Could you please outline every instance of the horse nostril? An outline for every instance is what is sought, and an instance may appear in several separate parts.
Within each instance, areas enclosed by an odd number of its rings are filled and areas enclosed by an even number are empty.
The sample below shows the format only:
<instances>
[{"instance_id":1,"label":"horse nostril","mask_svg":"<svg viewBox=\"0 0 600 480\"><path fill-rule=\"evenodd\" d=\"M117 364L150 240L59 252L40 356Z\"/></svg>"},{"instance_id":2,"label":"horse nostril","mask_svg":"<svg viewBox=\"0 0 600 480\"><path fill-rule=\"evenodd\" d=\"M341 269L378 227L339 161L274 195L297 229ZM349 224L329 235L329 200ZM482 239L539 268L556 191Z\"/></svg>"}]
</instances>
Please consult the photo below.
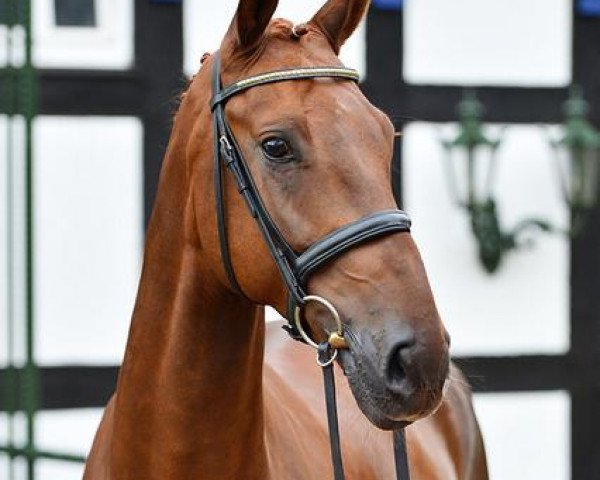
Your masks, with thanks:
<instances>
[{"instance_id":1,"label":"horse nostril","mask_svg":"<svg viewBox=\"0 0 600 480\"><path fill-rule=\"evenodd\" d=\"M406 390L407 384L406 379L407 377L405 367L405 358L408 353L408 349L412 346L412 342L403 342L394 347L387 363L386 376L387 385L389 389L397 393L402 393Z\"/></svg>"},{"instance_id":2,"label":"horse nostril","mask_svg":"<svg viewBox=\"0 0 600 480\"><path fill-rule=\"evenodd\" d=\"M400 387L406 377L406 373L404 368L402 359L401 354L401 348L397 348L394 352L388 364L387 373L388 386L393 389Z\"/></svg>"}]
</instances>

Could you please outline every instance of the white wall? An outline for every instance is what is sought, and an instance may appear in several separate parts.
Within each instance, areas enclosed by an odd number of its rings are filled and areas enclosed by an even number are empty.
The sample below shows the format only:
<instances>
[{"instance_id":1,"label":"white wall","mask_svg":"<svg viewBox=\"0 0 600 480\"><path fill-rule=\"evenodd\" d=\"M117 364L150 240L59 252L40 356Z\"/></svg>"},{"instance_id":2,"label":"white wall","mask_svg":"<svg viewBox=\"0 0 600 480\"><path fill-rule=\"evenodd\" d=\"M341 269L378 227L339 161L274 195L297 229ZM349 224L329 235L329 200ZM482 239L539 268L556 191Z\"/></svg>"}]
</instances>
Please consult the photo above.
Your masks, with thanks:
<instances>
[{"instance_id":1,"label":"white wall","mask_svg":"<svg viewBox=\"0 0 600 480\"><path fill-rule=\"evenodd\" d=\"M34 196L35 346L37 360L43 365L70 363L97 364L116 364L121 360L138 278L143 238L142 160L142 128L139 120L127 117L108 118L98 117L38 117L34 124ZM14 178L13 268L14 278L15 353L17 364L24 360L24 329L22 320L24 309L24 207L22 139L22 123L18 122L13 131L17 156L12 166ZM0 267L5 279L7 274L7 211L3 207L0 211ZM0 169L1 192L6 195L6 149L1 149L0 156L4 169ZM3 286L0 296L3 317L8 307L7 284ZM0 361L5 362L6 328L0 330L1 350ZM6 118L0 125L6 141ZM8 205L3 197L2 207Z\"/></svg>"},{"instance_id":2,"label":"white wall","mask_svg":"<svg viewBox=\"0 0 600 480\"><path fill-rule=\"evenodd\" d=\"M572 0L405 0L405 35L404 77L409 83L430 84L546 86L566 86L571 80Z\"/></svg>"},{"instance_id":3,"label":"white wall","mask_svg":"<svg viewBox=\"0 0 600 480\"><path fill-rule=\"evenodd\" d=\"M547 392L479 394L475 396L475 408L486 445L491 480L570 480L570 397L566 391Z\"/></svg>"},{"instance_id":4,"label":"white wall","mask_svg":"<svg viewBox=\"0 0 600 480\"><path fill-rule=\"evenodd\" d=\"M0 116L0 146L4 147L0 149L0 276L3 280L0 292L0 317L2 321L0 331L0 366L5 366L9 353L6 347L9 335L7 318L12 309L14 315L22 318L23 306L23 297L14 298L9 304L9 287L12 282L17 283L21 289L24 252L22 238L22 224L16 225L9 238L8 223L10 219L11 211L22 212L23 208L22 196L16 193L22 191L22 169L18 168L22 161L23 155L22 141L24 132L22 119L15 119L10 123L6 116ZM13 139L14 162L8 163L7 152L10 147L9 137ZM20 325L15 325L15 335L22 336L22 321ZM11 242L13 254L7 248ZM13 205L11 210L9 195L12 199ZM15 194L11 196L11 185ZM9 187L9 175L12 179ZM12 275L8 274L12 271Z\"/></svg>"},{"instance_id":5,"label":"white wall","mask_svg":"<svg viewBox=\"0 0 600 480\"><path fill-rule=\"evenodd\" d=\"M139 119L128 117L38 117L35 126L35 246L37 350L38 361L43 364L79 363L117 364L121 361L137 286L143 239L143 210L142 127Z\"/></svg>"},{"instance_id":6,"label":"white wall","mask_svg":"<svg viewBox=\"0 0 600 480\"><path fill-rule=\"evenodd\" d=\"M104 409L94 408L45 411L38 413L36 419L36 428L35 435L37 448L54 452L69 453L82 456L87 455ZM81 480L84 466L78 463L49 460L39 460L36 464L36 478L43 480ZM14 416L14 439L17 446L25 445L26 433L25 416L20 413ZM0 442L4 444L8 438L6 433L7 417L0 413ZM23 480L27 477L23 462L16 460L16 480ZM8 463L0 455L0 478L7 479Z\"/></svg>"},{"instance_id":7,"label":"white wall","mask_svg":"<svg viewBox=\"0 0 600 480\"><path fill-rule=\"evenodd\" d=\"M217 50L235 12L238 2L237 0L223 0L219 3L222 8L214 8L214 4L205 0L185 0L184 5L184 71L189 75L195 74L200 66L200 59L203 53ZM365 44L366 38L366 30L363 22L342 49L340 57L346 66L358 69L362 76L366 76ZM325 2L321 0L306 0L301 2L290 0L282 0L277 9L274 16L288 19L298 23L307 22Z\"/></svg>"}]
</instances>

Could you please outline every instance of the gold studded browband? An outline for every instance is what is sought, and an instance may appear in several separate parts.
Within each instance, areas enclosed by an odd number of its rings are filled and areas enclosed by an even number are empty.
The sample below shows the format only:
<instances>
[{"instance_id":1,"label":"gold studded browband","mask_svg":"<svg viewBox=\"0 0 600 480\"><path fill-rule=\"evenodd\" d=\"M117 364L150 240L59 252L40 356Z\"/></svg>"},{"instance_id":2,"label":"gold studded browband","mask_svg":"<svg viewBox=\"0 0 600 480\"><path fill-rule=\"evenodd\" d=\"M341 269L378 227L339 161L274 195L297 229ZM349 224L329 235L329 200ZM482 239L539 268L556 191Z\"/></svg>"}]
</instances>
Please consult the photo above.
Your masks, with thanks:
<instances>
[{"instance_id":1,"label":"gold studded browband","mask_svg":"<svg viewBox=\"0 0 600 480\"><path fill-rule=\"evenodd\" d=\"M211 109L214 109L216 105L226 100L230 97L242 91L255 86L289 80L293 80L315 78L338 78L350 80L355 82L359 82L359 73L355 70L342 67L308 67L304 68L299 68L287 69L264 73L249 77L223 88L220 92L213 96L211 103Z\"/></svg>"}]
</instances>

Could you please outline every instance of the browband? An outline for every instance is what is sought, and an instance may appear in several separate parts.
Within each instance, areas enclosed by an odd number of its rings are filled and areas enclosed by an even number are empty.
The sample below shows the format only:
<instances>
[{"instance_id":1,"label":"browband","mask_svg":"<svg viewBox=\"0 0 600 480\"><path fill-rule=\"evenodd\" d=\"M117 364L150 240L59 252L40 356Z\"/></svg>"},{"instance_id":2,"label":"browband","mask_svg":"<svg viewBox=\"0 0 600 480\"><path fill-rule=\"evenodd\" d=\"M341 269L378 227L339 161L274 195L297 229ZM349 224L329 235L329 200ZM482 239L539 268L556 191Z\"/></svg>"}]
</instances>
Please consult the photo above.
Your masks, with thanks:
<instances>
[{"instance_id":1,"label":"browband","mask_svg":"<svg viewBox=\"0 0 600 480\"><path fill-rule=\"evenodd\" d=\"M332 67L311 67L287 69L264 73L249 77L223 88L220 92L215 93L210 102L212 111L216 105L239 93L244 90L260 85L289 80L294 80L314 78L340 78L359 82L359 73L355 70L342 67Z\"/></svg>"}]
</instances>

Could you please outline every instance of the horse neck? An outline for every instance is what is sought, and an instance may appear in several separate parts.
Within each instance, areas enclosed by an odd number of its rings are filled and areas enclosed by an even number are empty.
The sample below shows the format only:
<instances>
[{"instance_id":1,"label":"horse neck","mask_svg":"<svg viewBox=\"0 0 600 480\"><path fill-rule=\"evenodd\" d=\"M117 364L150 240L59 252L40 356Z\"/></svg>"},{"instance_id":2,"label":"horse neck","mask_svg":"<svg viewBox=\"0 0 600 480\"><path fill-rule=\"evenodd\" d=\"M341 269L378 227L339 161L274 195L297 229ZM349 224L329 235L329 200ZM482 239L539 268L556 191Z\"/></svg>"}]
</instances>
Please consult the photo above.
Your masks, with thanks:
<instances>
[{"instance_id":1,"label":"horse neck","mask_svg":"<svg viewBox=\"0 0 600 480\"><path fill-rule=\"evenodd\" d=\"M184 147L171 146L165 160L154 213L148 230L144 264L124 361L119 378L116 396L111 452L111 473L119 478L201 478L205 479L266 478L266 456L263 435L262 366L264 343L264 326L262 310L235 296L215 279L202 256L201 247L188 239L195 220L188 190L173 182L183 177L184 162L172 158L182 154Z\"/></svg>"}]
</instances>

